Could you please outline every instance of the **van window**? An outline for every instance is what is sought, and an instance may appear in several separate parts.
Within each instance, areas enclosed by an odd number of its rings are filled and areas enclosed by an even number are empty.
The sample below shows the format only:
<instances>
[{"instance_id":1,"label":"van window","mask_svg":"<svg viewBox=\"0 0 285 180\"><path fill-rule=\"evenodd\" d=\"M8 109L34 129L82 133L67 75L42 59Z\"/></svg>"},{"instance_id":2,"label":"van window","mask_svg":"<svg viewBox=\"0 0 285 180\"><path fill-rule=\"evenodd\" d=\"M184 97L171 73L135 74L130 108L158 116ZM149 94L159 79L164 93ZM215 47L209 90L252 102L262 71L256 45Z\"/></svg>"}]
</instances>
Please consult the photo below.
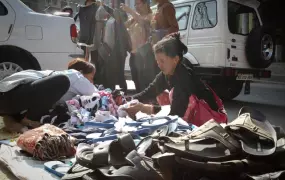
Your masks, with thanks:
<instances>
[{"instance_id":1,"label":"van window","mask_svg":"<svg viewBox=\"0 0 285 180\"><path fill-rule=\"evenodd\" d=\"M176 18L179 26L179 30L186 30L188 25L189 16L190 12L190 6L181 6L179 7L175 7L176 13Z\"/></svg>"},{"instance_id":2,"label":"van window","mask_svg":"<svg viewBox=\"0 0 285 180\"><path fill-rule=\"evenodd\" d=\"M199 29L212 28L216 26L217 22L217 2L215 1L204 1L206 2L201 2L196 5L193 18L192 25L192 29Z\"/></svg>"},{"instance_id":3,"label":"van window","mask_svg":"<svg viewBox=\"0 0 285 180\"><path fill-rule=\"evenodd\" d=\"M0 16L4 16L8 14L8 10L7 9L1 1L0 4Z\"/></svg>"},{"instance_id":4,"label":"van window","mask_svg":"<svg viewBox=\"0 0 285 180\"><path fill-rule=\"evenodd\" d=\"M256 12L253 8L246 6L233 2L228 1L228 24L230 32L233 34L248 35L251 31L254 28L260 26L260 23Z\"/></svg>"}]
</instances>

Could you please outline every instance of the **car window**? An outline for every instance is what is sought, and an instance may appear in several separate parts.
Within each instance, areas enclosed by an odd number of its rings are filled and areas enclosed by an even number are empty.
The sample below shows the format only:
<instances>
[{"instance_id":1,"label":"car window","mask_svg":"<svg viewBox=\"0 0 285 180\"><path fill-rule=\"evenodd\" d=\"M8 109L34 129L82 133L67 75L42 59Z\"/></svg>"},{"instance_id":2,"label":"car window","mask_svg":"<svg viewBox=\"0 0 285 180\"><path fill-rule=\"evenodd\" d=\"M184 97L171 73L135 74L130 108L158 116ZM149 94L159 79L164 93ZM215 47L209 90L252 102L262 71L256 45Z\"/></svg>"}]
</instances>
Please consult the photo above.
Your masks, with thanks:
<instances>
[{"instance_id":1,"label":"car window","mask_svg":"<svg viewBox=\"0 0 285 180\"><path fill-rule=\"evenodd\" d=\"M228 24L230 32L233 34L248 35L253 28L261 26L256 12L253 8L246 6L233 2L229 2L228 5Z\"/></svg>"},{"instance_id":2,"label":"car window","mask_svg":"<svg viewBox=\"0 0 285 180\"><path fill-rule=\"evenodd\" d=\"M199 29L212 28L216 26L217 22L217 2L215 1L204 1L206 2L201 2L196 5L193 18L192 25L192 29Z\"/></svg>"},{"instance_id":3,"label":"car window","mask_svg":"<svg viewBox=\"0 0 285 180\"><path fill-rule=\"evenodd\" d=\"M4 16L8 14L8 10L7 9L1 1L0 4L0 16Z\"/></svg>"},{"instance_id":4,"label":"car window","mask_svg":"<svg viewBox=\"0 0 285 180\"><path fill-rule=\"evenodd\" d=\"M179 30L186 30L188 25L189 16L190 12L190 6L179 6L181 7L177 7L175 8L176 12L176 18L178 22L179 28Z\"/></svg>"}]
</instances>

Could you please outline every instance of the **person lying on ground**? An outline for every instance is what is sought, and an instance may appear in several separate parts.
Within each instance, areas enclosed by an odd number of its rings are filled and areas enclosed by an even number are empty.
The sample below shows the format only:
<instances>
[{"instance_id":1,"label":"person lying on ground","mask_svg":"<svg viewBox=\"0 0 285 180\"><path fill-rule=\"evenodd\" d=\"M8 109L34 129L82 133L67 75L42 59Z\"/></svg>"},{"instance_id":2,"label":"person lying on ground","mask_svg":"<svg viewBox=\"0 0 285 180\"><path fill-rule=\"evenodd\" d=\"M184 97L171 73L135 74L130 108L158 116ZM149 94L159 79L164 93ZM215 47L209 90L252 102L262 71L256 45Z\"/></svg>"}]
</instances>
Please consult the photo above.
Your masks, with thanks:
<instances>
[{"instance_id":1,"label":"person lying on ground","mask_svg":"<svg viewBox=\"0 0 285 180\"><path fill-rule=\"evenodd\" d=\"M187 59L183 59L183 55L188 52L188 48L181 42L179 33L175 33L165 37L154 46L154 51L156 60L161 71L156 77L152 83L144 90L136 95L132 96L133 99L137 99L140 101L155 99L157 96L167 89L173 91L170 115L178 115L179 117L183 117L187 109L189 101L189 97L193 94L197 96L200 99L204 99L209 105L212 110L218 111L218 106L215 99L213 94L209 88L195 75L193 70L184 63ZM160 106L139 103L131 106L126 110L130 117L134 118L136 113L140 111L147 114L155 114L161 110Z\"/></svg>"},{"instance_id":2,"label":"person lying on ground","mask_svg":"<svg viewBox=\"0 0 285 180\"><path fill-rule=\"evenodd\" d=\"M23 132L27 130L26 126L33 128L40 126L40 120L43 115L47 114L50 109L57 103L64 102L71 99L77 95L91 95L99 90L92 84L95 73L95 68L92 64L81 59L76 59L68 64L68 70L60 71L44 70L46 71L27 70L15 73L7 77L0 81L0 114L3 118L4 123L7 130L15 132Z\"/></svg>"}]
</instances>

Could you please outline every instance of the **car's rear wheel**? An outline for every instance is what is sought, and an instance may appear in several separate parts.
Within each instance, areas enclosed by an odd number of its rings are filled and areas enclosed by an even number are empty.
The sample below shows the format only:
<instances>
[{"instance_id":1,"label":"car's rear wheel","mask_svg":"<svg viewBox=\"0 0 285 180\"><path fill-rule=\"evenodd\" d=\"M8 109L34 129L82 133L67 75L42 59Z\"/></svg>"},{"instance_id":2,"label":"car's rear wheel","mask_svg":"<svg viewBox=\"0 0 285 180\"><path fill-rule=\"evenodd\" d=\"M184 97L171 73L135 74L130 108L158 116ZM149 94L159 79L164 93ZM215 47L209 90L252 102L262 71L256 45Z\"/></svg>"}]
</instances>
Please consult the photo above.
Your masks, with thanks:
<instances>
[{"instance_id":1,"label":"car's rear wheel","mask_svg":"<svg viewBox=\"0 0 285 180\"><path fill-rule=\"evenodd\" d=\"M1 63L0 64L0 80L5 78L6 77L18 72L23 70L23 68L19 65L15 63L11 62L3 62Z\"/></svg>"},{"instance_id":2,"label":"car's rear wheel","mask_svg":"<svg viewBox=\"0 0 285 180\"><path fill-rule=\"evenodd\" d=\"M32 69L38 70L40 69L39 66L35 65L33 65L37 63L37 60L28 52L22 49L15 47L5 46L7 47L0 47L0 80L4 79L6 77L23 70Z\"/></svg>"}]
</instances>

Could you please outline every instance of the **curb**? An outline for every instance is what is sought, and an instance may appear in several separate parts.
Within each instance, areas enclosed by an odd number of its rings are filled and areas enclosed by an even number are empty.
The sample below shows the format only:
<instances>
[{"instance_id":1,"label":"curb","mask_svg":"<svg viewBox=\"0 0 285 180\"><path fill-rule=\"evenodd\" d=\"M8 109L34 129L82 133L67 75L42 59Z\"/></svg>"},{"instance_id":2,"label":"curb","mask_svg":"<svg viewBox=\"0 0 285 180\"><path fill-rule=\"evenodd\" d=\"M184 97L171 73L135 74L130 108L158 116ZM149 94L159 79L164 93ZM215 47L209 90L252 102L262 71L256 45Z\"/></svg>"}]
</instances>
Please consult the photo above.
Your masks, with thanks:
<instances>
[{"instance_id":1,"label":"curb","mask_svg":"<svg viewBox=\"0 0 285 180\"><path fill-rule=\"evenodd\" d=\"M285 85L285 82L276 81L262 80L254 80L250 83L259 83L272 84Z\"/></svg>"},{"instance_id":2,"label":"curb","mask_svg":"<svg viewBox=\"0 0 285 180\"><path fill-rule=\"evenodd\" d=\"M267 79L254 79L253 81L260 83L275 84L285 85L285 76L283 75L273 75L275 74L271 75L271 78Z\"/></svg>"}]
</instances>

